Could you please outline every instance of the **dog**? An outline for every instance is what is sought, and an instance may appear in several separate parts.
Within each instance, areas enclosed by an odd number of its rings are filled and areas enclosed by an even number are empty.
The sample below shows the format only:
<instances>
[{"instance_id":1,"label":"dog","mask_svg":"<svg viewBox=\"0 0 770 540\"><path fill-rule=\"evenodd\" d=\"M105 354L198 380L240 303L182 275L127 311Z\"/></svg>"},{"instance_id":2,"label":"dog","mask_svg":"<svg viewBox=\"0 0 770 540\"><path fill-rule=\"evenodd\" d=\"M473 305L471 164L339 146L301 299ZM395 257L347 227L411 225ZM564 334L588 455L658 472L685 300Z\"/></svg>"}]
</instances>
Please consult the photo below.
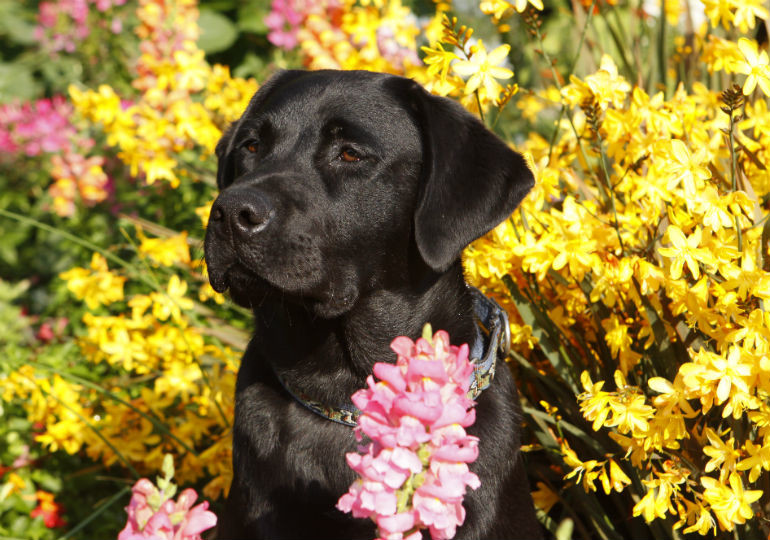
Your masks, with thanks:
<instances>
[{"instance_id":1,"label":"dog","mask_svg":"<svg viewBox=\"0 0 770 540\"><path fill-rule=\"evenodd\" d=\"M240 119L227 130L216 147L218 197L213 203L205 239L205 256L211 285L219 293L229 289L234 301L253 310L256 329L244 355L237 377L233 431L233 480L218 531L219 539L374 538L374 523L339 512L334 504L356 478L343 457L357 448L354 429L322 413L350 403L350 396L362 387L376 362L396 362L388 343L397 336L419 337L425 322L448 332L454 344L474 342L478 336L472 290L465 284L461 259L463 248L508 217L533 186L533 177L524 160L454 101L428 94L417 82L397 76L363 71L291 71L277 73L257 91ZM468 492L464 501L467 516L456 538L504 539L541 537L520 452L518 401L514 380L502 361L492 384L477 397L476 422L468 431L479 438L480 457L470 467L482 481L480 489Z\"/></svg>"}]
</instances>

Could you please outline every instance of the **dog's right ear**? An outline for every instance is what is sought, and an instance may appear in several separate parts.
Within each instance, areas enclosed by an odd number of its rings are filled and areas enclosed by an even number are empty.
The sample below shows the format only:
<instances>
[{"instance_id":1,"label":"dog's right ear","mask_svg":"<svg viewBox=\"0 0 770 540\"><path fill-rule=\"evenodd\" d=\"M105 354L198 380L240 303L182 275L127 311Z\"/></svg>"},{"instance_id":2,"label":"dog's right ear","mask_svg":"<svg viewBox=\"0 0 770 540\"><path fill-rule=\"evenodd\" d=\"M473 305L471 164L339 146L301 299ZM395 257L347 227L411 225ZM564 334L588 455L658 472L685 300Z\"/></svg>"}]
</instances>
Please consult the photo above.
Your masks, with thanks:
<instances>
[{"instance_id":1,"label":"dog's right ear","mask_svg":"<svg viewBox=\"0 0 770 540\"><path fill-rule=\"evenodd\" d=\"M235 173L232 157L232 151L237 140L237 134L244 119L256 113L267 100L275 89L307 73L301 70L282 70L273 75L267 82L262 85L252 98L239 120L235 121L226 129L215 148L215 153L218 159L217 178L217 186L221 190L231 182Z\"/></svg>"}]
</instances>

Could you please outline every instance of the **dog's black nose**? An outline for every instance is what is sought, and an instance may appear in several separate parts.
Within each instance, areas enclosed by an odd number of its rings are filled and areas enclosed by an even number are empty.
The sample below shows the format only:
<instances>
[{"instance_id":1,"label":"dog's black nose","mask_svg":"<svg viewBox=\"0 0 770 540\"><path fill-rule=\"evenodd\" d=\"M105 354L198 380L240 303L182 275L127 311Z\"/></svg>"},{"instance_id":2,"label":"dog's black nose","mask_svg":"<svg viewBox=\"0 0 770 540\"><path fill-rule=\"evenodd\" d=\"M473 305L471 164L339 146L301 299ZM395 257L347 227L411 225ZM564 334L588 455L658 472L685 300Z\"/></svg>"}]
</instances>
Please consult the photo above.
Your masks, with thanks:
<instances>
[{"instance_id":1,"label":"dog's black nose","mask_svg":"<svg viewBox=\"0 0 770 540\"><path fill-rule=\"evenodd\" d=\"M233 234L244 238L263 231L268 225L275 215L275 209L265 195L242 189L240 190L227 190L220 194L212 207L209 220L209 227L220 227L228 223Z\"/></svg>"}]
</instances>

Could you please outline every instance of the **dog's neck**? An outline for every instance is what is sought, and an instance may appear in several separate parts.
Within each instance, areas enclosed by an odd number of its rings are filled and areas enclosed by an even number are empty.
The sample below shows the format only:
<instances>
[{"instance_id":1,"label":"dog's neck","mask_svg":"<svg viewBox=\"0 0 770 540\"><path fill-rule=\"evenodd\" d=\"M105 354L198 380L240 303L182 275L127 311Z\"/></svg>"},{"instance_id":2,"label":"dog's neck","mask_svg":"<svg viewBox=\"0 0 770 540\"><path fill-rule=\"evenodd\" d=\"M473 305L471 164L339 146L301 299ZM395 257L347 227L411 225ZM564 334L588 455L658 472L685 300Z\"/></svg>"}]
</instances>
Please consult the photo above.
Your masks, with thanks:
<instances>
[{"instance_id":1,"label":"dog's neck","mask_svg":"<svg viewBox=\"0 0 770 540\"><path fill-rule=\"evenodd\" d=\"M425 323L431 323L434 330L447 330L453 344L470 343L476 335L472 301L464 281L461 265L459 261L446 272L432 276L418 284L405 284L400 287L376 289L361 295L352 309L341 316L331 319L323 319L306 307L279 300L268 300L255 310L257 328L253 345L259 350L263 361L267 361L281 378L298 388L313 389L313 399L323 403L336 404L347 402L353 392L365 386L365 381L376 362L395 362L396 357L389 347L395 337L404 335L414 339L420 336Z\"/></svg>"}]
</instances>

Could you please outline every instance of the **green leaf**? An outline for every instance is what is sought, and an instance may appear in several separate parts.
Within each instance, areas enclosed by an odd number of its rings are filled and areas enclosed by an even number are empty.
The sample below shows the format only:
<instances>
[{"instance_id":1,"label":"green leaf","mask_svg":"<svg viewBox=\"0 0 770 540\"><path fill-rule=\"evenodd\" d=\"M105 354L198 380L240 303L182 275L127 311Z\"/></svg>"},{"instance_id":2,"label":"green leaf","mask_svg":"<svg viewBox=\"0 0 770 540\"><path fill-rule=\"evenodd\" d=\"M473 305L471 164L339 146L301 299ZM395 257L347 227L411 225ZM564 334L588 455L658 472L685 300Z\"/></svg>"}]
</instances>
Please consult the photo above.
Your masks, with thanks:
<instances>
[{"instance_id":1,"label":"green leaf","mask_svg":"<svg viewBox=\"0 0 770 540\"><path fill-rule=\"evenodd\" d=\"M522 320L532 328L532 333L538 340L540 348L555 369L572 389L576 395L580 392L576 377L571 368L569 360L560 345L559 331L555 324L539 309L537 305L526 298L513 279L509 276L504 276L503 281L509 290L510 296L517 308Z\"/></svg>"},{"instance_id":2,"label":"green leaf","mask_svg":"<svg viewBox=\"0 0 770 540\"><path fill-rule=\"evenodd\" d=\"M265 69L266 63L265 59L249 51L245 56L241 64L234 68L233 73L234 76L244 78L254 77L259 79Z\"/></svg>"},{"instance_id":3,"label":"green leaf","mask_svg":"<svg viewBox=\"0 0 770 540\"><path fill-rule=\"evenodd\" d=\"M24 2L17 2L10 0L0 0L0 36L7 36L8 40L15 44L26 46L34 45L36 41L34 36L35 26L31 21L31 10L25 9Z\"/></svg>"},{"instance_id":4,"label":"green leaf","mask_svg":"<svg viewBox=\"0 0 770 540\"><path fill-rule=\"evenodd\" d=\"M38 87L34 80L30 71L24 66L14 63L0 63L0 103L10 101L15 99L22 100L29 100L35 97L38 93Z\"/></svg>"},{"instance_id":5,"label":"green leaf","mask_svg":"<svg viewBox=\"0 0 770 540\"><path fill-rule=\"evenodd\" d=\"M252 0L238 10L237 24L240 31L258 34L267 34L268 30L263 18L269 13L267 7L270 4L265 0Z\"/></svg>"},{"instance_id":6,"label":"green leaf","mask_svg":"<svg viewBox=\"0 0 770 540\"><path fill-rule=\"evenodd\" d=\"M201 34L198 41L198 45L207 54L223 51L229 48L237 40L238 33L234 24L224 16L216 12L206 9L201 9L198 23L201 29Z\"/></svg>"}]
</instances>

